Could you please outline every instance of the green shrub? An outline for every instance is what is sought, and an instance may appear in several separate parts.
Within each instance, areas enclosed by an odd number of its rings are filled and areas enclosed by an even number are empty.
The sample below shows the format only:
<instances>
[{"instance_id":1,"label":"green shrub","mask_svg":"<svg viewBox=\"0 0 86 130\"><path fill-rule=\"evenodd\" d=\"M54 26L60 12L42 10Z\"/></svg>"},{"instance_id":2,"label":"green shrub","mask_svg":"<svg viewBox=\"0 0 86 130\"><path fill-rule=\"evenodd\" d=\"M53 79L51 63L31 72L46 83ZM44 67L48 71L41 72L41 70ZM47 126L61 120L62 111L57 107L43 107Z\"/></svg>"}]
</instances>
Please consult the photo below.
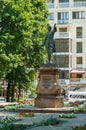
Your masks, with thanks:
<instances>
[{"instance_id":1,"label":"green shrub","mask_svg":"<svg viewBox=\"0 0 86 130\"><path fill-rule=\"evenodd\" d=\"M29 104L15 104L17 105L6 106L4 109L4 111L14 111L19 108L26 108L33 107Z\"/></svg>"},{"instance_id":2,"label":"green shrub","mask_svg":"<svg viewBox=\"0 0 86 130\"><path fill-rule=\"evenodd\" d=\"M46 120L42 120L41 123L40 121L38 125L43 126L41 125L46 126L51 125L55 125L60 123L60 119L59 121L58 119L51 116L51 117Z\"/></svg>"},{"instance_id":3,"label":"green shrub","mask_svg":"<svg viewBox=\"0 0 86 130\"><path fill-rule=\"evenodd\" d=\"M59 121L58 119L51 116L51 117L46 120L40 121L42 122L34 123L30 125L26 124L28 125L22 124L15 124L9 123L11 124L5 123L1 126L3 127L1 128L0 129L1 130L23 130L27 128L29 129L29 128L37 126L43 126L56 125L60 123L60 119Z\"/></svg>"},{"instance_id":4,"label":"green shrub","mask_svg":"<svg viewBox=\"0 0 86 130\"><path fill-rule=\"evenodd\" d=\"M0 121L1 124L11 123L17 121L21 120L20 119L20 118L10 116L6 116L0 119Z\"/></svg>"},{"instance_id":5,"label":"green shrub","mask_svg":"<svg viewBox=\"0 0 86 130\"><path fill-rule=\"evenodd\" d=\"M75 130L86 130L86 124L82 126L77 126L74 128L72 129Z\"/></svg>"},{"instance_id":6,"label":"green shrub","mask_svg":"<svg viewBox=\"0 0 86 130\"><path fill-rule=\"evenodd\" d=\"M13 124L3 124L2 128L0 128L0 130L23 130L27 128L27 125L21 124L15 124L17 125Z\"/></svg>"},{"instance_id":7,"label":"green shrub","mask_svg":"<svg viewBox=\"0 0 86 130\"><path fill-rule=\"evenodd\" d=\"M74 112L86 112L86 106L80 106L76 108L75 108Z\"/></svg>"},{"instance_id":8,"label":"green shrub","mask_svg":"<svg viewBox=\"0 0 86 130\"><path fill-rule=\"evenodd\" d=\"M68 114L63 113L58 116L61 118L75 118L75 114L74 113Z\"/></svg>"}]
</instances>

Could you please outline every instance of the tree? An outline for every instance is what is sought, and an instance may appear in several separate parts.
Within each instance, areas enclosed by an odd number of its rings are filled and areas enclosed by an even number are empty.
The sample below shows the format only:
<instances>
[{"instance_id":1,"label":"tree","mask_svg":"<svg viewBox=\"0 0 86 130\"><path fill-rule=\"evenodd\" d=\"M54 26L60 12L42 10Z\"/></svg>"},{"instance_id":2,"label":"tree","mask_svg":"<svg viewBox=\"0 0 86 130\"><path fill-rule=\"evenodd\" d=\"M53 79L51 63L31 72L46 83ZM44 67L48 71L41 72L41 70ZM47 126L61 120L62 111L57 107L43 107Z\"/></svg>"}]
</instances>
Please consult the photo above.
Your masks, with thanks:
<instances>
[{"instance_id":1,"label":"tree","mask_svg":"<svg viewBox=\"0 0 86 130\"><path fill-rule=\"evenodd\" d=\"M20 80L22 79L22 75L19 75L18 71L22 72L22 69L24 72L26 77L30 77L29 78L28 82L32 80L33 73L31 76L26 74L27 67L28 68L38 68L40 64L43 60L43 54L41 50L40 52L40 43L42 42L44 35L46 31L46 26L48 21L47 18L48 13L46 5L45 0L35 0L37 1L31 0L1 0L0 3L0 47L0 75L1 77L4 76L8 83L7 92L8 101L9 101L10 89L10 85L13 90L13 94L14 93L14 89L16 85L22 84L25 85L25 81L24 80ZM15 97L12 97L12 101L13 99Z\"/></svg>"}]
</instances>

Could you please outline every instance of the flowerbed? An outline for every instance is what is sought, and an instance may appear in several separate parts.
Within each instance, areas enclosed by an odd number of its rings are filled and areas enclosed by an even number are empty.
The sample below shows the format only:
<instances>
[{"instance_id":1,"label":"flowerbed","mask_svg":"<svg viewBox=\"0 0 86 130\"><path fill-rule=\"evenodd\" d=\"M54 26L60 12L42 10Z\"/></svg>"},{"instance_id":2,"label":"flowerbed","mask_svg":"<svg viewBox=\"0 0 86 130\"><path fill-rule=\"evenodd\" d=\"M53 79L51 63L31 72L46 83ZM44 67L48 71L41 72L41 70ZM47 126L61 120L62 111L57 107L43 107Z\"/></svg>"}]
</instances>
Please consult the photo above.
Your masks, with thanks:
<instances>
[{"instance_id":1,"label":"flowerbed","mask_svg":"<svg viewBox=\"0 0 86 130\"><path fill-rule=\"evenodd\" d=\"M27 100L23 101L19 101L18 103L19 105L22 104L27 104L34 105L34 99L30 100L26 101Z\"/></svg>"},{"instance_id":2,"label":"flowerbed","mask_svg":"<svg viewBox=\"0 0 86 130\"><path fill-rule=\"evenodd\" d=\"M83 103L79 101L74 101L76 102L70 102L68 103L72 106L78 106Z\"/></svg>"},{"instance_id":3,"label":"flowerbed","mask_svg":"<svg viewBox=\"0 0 86 130\"><path fill-rule=\"evenodd\" d=\"M86 106L80 105L82 106L78 106L74 111L75 112L86 112Z\"/></svg>"},{"instance_id":4,"label":"flowerbed","mask_svg":"<svg viewBox=\"0 0 86 130\"><path fill-rule=\"evenodd\" d=\"M16 115L19 117L33 117L34 116L34 112L27 112L29 113L20 112L20 113Z\"/></svg>"},{"instance_id":5,"label":"flowerbed","mask_svg":"<svg viewBox=\"0 0 86 130\"><path fill-rule=\"evenodd\" d=\"M4 104L0 104L0 108L4 108L6 106Z\"/></svg>"},{"instance_id":6,"label":"flowerbed","mask_svg":"<svg viewBox=\"0 0 86 130\"><path fill-rule=\"evenodd\" d=\"M34 107L33 104L33 102L25 101L20 101L22 102L18 102L18 104L13 105L9 106L5 106L3 110L6 111L10 112L15 111L17 111L17 109L22 108L20 109L24 108L28 108L26 109ZM33 117L34 116L34 112L27 112L29 113L23 112L18 112L20 113L16 115L19 117Z\"/></svg>"},{"instance_id":7,"label":"flowerbed","mask_svg":"<svg viewBox=\"0 0 86 130\"><path fill-rule=\"evenodd\" d=\"M4 111L16 111L16 109L21 108L27 108L34 107L30 104L15 104L17 105L13 105L4 107Z\"/></svg>"}]
</instances>

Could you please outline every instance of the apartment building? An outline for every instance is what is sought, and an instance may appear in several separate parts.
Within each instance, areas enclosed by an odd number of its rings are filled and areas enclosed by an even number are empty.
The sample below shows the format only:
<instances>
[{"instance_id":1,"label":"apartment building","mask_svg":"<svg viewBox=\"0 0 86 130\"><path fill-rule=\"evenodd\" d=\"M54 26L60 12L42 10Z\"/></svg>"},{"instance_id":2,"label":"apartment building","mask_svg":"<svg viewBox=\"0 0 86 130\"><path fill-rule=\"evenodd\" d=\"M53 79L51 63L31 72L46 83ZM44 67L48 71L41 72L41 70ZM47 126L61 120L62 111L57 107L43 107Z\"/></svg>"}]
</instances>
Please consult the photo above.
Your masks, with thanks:
<instances>
[{"instance_id":1,"label":"apartment building","mask_svg":"<svg viewBox=\"0 0 86 130\"><path fill-rule=\"evenodd\" d=\"M86 0L47 0L47 5L49 9L49 15L48 17L50 25L53 26L56 22L57 27L57 31L55 35L54 36L56 48L56 52L54 54L53 52L54 61L61 70L61 74L60 77L61 83L66 84L70 84L71 82L71 86L74 86L79 85L85 87L86 85Z\"/></svg>"}]
</instances>

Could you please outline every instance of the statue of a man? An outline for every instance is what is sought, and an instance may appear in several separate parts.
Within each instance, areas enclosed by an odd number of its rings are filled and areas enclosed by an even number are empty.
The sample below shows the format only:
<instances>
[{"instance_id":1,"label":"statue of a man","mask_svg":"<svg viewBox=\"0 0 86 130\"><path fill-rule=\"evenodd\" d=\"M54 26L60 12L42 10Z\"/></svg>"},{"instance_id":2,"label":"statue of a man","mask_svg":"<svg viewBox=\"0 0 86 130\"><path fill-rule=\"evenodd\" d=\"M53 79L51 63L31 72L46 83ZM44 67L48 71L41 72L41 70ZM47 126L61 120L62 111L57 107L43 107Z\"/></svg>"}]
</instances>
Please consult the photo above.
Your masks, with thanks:
<instances>
[{"instance_id":1,"label":"statue of a man","mask_svg":"<svg viewBox=\"0 0 86 130\"><path fill-rule=\"evenodd\" d=\"M56 24L55 23L53 30L52 29L52 28L49 24L48 27L48 32L46 34L44 41L42 45L43 47L45 45L48 58L48 62L50 65L51 60L51 56L54 51L55 53L55 43L53 38L54 34L57 30L56 28Z\"/></svg>"}]
</instances>

